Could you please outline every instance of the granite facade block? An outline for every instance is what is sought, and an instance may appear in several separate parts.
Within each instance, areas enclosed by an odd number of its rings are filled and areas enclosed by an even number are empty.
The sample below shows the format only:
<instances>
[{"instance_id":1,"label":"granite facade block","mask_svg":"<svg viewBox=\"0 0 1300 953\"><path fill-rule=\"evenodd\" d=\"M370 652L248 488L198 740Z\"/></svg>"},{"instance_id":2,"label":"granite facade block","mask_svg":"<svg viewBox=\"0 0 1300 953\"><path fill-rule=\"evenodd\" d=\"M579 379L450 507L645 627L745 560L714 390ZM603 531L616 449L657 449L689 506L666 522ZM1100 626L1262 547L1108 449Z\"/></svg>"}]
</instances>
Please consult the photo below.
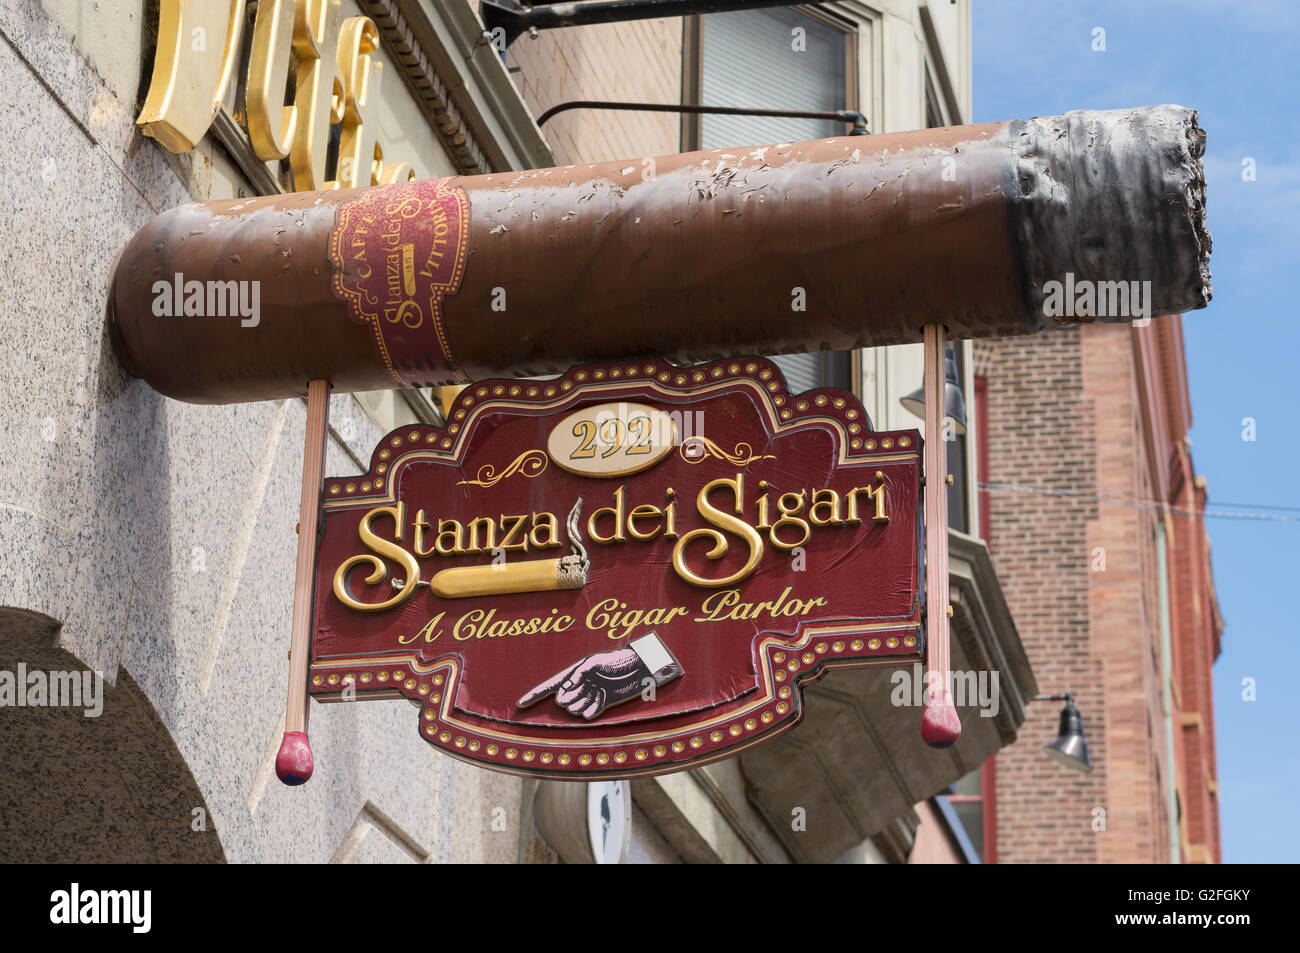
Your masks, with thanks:
<instances>
[{"instance_id":1,"label":"granite facade block","mask_svg":"<svg viewBox=\"0 0 1300 953\"><path fill-rule=\"evenodd\" d=\"M36 2L20 0L0 8L0 70L10 94L0 102L0 126L40 133L0 136L0 228L15 239L0 246L0 331L9 346L0 351L0 656L102 670L112 684L102 720L63 709L27 709L22 730L1 733L0 754L27 759L0 786L0 811L22 824L0 823L0 855L64 859L401 862L514 860L519 852L522 783L440 756L418 735L418 710L400 702L312 705L310 728L318 768L310 785L286 789L274 776L273 761L283 725L305 411L302 399L220 407L171 402L131 376L112 349L105 311L118 250L154 213L184 202L221 195L217 153L173 156L135 130L135 104L124 102L91 68L71 35ZM383 433L351 395L332 396L328 474L358 473ZM71 769L39 754L50 741L81 744L86 755ZM45 628L41 648L20 638L19 621L37 617ZM83 811L70 814L59 805L71 795L83 797ZM211 824L204 832L190 827L197 808Z\"/></svg>"}]
</instances>

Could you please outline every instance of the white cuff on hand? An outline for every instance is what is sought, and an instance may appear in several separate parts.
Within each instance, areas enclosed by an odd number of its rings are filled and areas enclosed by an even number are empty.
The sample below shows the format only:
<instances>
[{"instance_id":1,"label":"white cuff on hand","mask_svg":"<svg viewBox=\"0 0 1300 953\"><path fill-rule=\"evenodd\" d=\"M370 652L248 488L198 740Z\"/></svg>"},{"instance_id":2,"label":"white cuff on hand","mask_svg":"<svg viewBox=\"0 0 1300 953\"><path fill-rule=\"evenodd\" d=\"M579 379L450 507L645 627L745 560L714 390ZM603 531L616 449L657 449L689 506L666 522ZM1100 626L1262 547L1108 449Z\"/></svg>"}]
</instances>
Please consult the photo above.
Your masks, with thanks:
<instances>
[{"instance_id":1,"label":"white cuff on hand","mask_svg":"<svg viewBox=\"0 0 1300 953\"><path fill-rule=\"evenodd\" d=\"M653 631L640 638L631 641L628 645L639 657L654 678L657 685L661 685L682 673L681 665Z\"/></svg>"}]
</instances>

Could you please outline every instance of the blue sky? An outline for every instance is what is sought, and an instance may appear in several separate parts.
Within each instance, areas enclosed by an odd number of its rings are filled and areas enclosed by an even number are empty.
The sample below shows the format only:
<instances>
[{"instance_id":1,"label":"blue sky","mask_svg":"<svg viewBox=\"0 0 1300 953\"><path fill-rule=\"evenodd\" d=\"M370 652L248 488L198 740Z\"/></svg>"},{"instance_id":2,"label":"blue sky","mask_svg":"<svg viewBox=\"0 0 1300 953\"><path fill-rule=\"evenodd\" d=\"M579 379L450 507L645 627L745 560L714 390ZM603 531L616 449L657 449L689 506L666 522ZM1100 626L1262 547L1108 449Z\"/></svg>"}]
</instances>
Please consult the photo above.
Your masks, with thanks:
<instances>
[{"instance_id":1,"label":"blue sky","mask_svg":"<svg viewBox=\"0 0 1300 953\"><path fill-rule=\"evenodd\" d=\"M1291 521L1209 519L1215 580L1226 629L1214 679L1222 837L1225 862L1300 861L1300 827L1294 812L1300 797L1300 689L1300 492L1300 333L1293 282L1300 281L1300 116L1295 100L1300 62L1300 3L1156 0L1076 3L1014 0L973 0L974 122L1052 115L1078 108L1111 108L1174 103L1197 109L1207 138L1208 220L1213 239L1213 300L1208 308L1183 316L1194 419L1192 452L1197 471L1207 479L1211 503L1238 512L1245 503L1295 508L1293 512L1273 511ZM1242 181L1242 159L1255 159L1255 182ZM1243 441L1243 418L1256 421L1256 441ZM1255 679L1257 700L1242 700L1244 678ZM1105 52L1092 50L1095 27L1105 29Z\"/></svg>"}]
</instances>

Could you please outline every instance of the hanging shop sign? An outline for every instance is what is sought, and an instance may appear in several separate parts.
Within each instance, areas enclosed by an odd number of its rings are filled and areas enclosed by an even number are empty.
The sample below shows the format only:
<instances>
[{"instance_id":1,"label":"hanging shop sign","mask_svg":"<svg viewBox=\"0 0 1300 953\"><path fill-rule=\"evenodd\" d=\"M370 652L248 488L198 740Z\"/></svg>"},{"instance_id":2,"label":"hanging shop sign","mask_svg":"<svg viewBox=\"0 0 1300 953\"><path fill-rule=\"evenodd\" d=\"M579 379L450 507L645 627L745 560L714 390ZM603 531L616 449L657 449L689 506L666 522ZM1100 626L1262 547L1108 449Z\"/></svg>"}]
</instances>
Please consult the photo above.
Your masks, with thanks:
<instances>
[{"instance_id":1,"label":"hanging shop sign","mask_svg":"<svg viewBox=\"0 0 1300 953\"><path fill-rule=\"evenodd\" d=\"M308 690L320 701L405 697L419 706L419 732L452 756L504 771L588 779L664 772L726 756L795 725L801 714L800 686L833 667L920 660L922 648L919 596L920 435L915 431L876 433L853 395L825 388L792 397L773 363L744 357L685 368L658 360L582 366L546 381L492 380L467 387L452 407L446 428L410 425L385 436L364 475L324 481Z\"/></svg>"},{"instance_id":2,"label":"hanging shop sign","mask_svg":"<svg viewBox=\"0 0 1300 953\"><path fill-rule=\"evenodd\" d=\"M320 533L299 536L285 732L275 769L285 783L303 783L315 768L306 734L306 698L408 697L420 706L422 735L453 755L504 770L585 778L665 771L729 754L798 721L800 683L834 665L919 660L919 440L915 432L875 435L853 397L829 390L790 396L773 364L742 355L925 342L928 432L939 432L944 338L996 337L1096 321L1121 322L1204 307L1210 297L1202 133L1195 110L1166 105L855 138L697 152L659 158L421 181L389 173L364 119L375 72L373 23L357 17L334 30L337 1L258 4L252 62L267 68L257 113L249 73L249 134L263 158L288 154L298 194L183 205L153 218L121 252L110 296L111 333L124 364L167 397L207 404L309 396L300 523L320 517ZM319 502L330 393L467 384L445 429L414 426L389 434L362 476L330 481ZM162 4L158 62L141 124L170 149L190 148L220 108L238 28L230 19L220 69L206 60L198 122L185 120L182 36L198 5ZM940 685L948 681L945 493L926 500L928 666ZM934 748L954 744L961 726L948 694L927 699L921 735ZM267 112L281 86L288 43L296 56L294 107ZM340 122L338 176L326 182L321 145ZM932 442L925 468L941 486L943 447Z\"/></svg>"}]
</instances>

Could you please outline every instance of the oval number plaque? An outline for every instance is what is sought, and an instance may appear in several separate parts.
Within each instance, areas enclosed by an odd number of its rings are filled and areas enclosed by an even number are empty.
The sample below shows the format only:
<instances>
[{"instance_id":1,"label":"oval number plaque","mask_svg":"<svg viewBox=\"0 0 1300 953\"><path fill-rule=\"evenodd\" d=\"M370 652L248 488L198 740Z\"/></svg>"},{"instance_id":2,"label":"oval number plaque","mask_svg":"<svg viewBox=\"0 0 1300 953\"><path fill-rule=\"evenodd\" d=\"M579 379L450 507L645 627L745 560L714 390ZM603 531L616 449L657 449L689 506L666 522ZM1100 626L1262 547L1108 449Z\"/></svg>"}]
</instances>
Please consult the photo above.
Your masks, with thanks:
<instances>
[{"instance_id":1,"label":"oval number plaque","mask_svg":"<svg viewBox=\"0 0 1300 953\"><path fill-rule=\"evenodd\" d=\"M643 404L622 402L611 402L588 407L567 416L551 431L547 445L549 456L561 468L579 475L597 477L616 477L637 473L653 466L665 458L676 444L677 430L676 423L671 415Z\"/></svg>"}]
</instances>

